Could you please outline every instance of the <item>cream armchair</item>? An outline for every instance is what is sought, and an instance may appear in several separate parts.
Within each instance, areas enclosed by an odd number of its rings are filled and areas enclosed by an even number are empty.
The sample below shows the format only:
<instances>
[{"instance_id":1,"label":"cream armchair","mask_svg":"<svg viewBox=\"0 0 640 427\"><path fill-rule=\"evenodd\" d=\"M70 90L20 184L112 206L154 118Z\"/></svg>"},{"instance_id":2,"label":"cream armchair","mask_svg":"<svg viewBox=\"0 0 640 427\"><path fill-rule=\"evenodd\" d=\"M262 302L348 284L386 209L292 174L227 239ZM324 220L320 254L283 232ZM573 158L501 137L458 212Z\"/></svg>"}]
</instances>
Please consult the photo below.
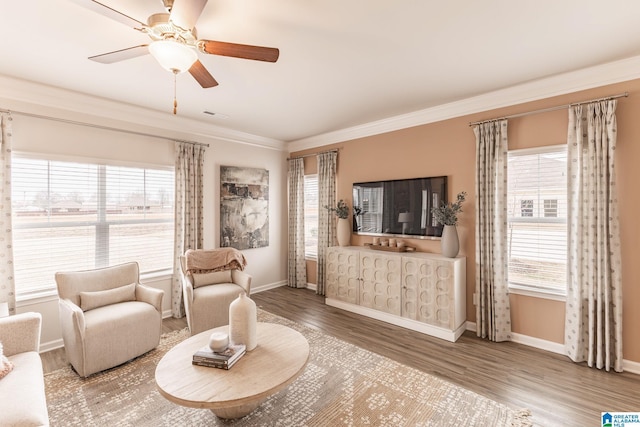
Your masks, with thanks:
<instances>
[{"instance_id":1,"label":"cream armchair","mask_svg":"<svg viewBox=\"0 0 640 427\"><path fill-rule=\"evenodd\" d=\"M38 352L39 350L42 318L40 313L28 312L0 318L0 340L4 348L4 354L14 366L12 371L0 380L0 426L42 426L49 425L43 370L41 359Z\"/></svg>"},{"instance_id":2,"label":"cream armchair","mask_svg":"<svg viewBox=\"0 0 640 427\"><path fill-rule=\"evenodd\" d=\"M236 253L235 256L241 257L241 262L233 262L223 266L219 266L215 268L230 268L217 271L208 271L204 269L188 269L188 262L185 256L180 257L182 276L184 302L187 320L191 335L220 326L227 325L229 321L229 304L244 291L249 296L252 277L240 270L246 263L243 256ZM187 257L195 252L199 254L211 253L217 250L201 250L197 251L187 251ZM216 253L224 251L231 248L225 248Z\"/></svg>"},{"instance_id":3,"label":"cream armchair","mask_svg":"<svg viewBox=\"0 0 640 427\"><path fill-rule=\"evenodd\" d=\"M67 358L77 373L83 377L124 363L155 348L159 343L162 325L162 307L163 291L145 286L139 283L139 267L137 261L110 267L76 272L58 272L55 276L59 297L60 320L65 350Z\"/></svg>"}]
</instances>

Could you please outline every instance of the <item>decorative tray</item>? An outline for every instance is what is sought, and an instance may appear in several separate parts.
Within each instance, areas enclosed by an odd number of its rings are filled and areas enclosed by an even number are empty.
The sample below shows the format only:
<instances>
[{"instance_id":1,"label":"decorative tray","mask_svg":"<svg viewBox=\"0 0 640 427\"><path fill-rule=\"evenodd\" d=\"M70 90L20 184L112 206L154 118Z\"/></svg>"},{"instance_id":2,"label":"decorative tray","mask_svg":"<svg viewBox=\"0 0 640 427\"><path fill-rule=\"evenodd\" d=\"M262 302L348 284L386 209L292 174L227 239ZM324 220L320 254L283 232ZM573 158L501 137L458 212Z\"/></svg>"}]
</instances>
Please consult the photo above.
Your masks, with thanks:
<instances>
[{"instance_id":1,"label":"decorative tray","mask_svg":"<svg viewBox=\"0 0 640 427\"><path fill-rule=\"evenodd\" d=\"M374 245L370 243L366 243L365 245L374 250L384 251L391 252L414 252L415 248L407 246L406 245L402 247L393 247L378 245Z\"/></svg>"}]
</instances>

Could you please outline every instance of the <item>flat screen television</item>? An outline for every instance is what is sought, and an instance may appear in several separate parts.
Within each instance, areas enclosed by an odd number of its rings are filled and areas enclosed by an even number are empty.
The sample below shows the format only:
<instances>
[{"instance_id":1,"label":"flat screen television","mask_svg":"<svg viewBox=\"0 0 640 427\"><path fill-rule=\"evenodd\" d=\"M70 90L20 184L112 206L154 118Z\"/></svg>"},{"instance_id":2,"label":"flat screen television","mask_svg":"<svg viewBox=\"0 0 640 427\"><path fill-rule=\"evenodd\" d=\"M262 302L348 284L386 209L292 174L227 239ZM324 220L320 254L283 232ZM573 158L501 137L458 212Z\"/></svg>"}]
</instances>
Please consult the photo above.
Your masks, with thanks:
<instances>
[{"instance_id":1,"label":"flat screen television","mask_svg":"<svg viewBox=\"0 0 640 427\"><path fill-rule=\"evenodd\" d=\"M355 183L353 183L353 232L360 235L391 236L428 239L441 236L443 227L435 221L431 213L431 208L447 201L447 176L442 176Z\"/></svg>"}]
</instances>

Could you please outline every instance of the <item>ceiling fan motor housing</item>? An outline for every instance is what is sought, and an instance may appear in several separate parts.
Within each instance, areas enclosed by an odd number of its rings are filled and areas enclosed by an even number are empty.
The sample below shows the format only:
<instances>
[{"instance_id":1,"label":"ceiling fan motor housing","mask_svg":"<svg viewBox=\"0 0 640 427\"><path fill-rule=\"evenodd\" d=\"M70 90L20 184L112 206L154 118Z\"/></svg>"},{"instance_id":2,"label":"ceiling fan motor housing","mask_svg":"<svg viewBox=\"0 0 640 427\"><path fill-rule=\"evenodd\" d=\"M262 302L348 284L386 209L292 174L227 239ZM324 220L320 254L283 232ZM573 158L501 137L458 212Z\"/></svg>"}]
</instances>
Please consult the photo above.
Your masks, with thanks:
<instances>
[{"instance_id":1,"label":"ceiling fan motor housing","mask_svg":"<svg viewBox=\"0 0 640 427\"><path fill-rule=\"evenodd\" d=\"M185 43L190 46L195 46L197 39L197 32L195 27L190 30L184 30L174 25L170 20L170 13L157 13L148 17L146 32L153 40L163 40L171 38Z\"/></svg>"}]
</instances>

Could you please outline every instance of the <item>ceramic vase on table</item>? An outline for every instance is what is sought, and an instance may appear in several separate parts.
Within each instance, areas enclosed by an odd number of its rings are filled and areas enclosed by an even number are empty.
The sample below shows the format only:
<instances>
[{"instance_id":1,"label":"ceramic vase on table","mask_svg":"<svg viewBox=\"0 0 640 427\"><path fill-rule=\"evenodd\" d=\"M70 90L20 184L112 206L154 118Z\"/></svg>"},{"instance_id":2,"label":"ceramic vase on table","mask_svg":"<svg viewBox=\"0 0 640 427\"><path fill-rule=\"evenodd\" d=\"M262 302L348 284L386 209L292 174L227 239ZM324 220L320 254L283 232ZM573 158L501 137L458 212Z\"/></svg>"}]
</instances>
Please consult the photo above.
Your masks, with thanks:
<instances>
[{"instance_id":1,"label":"ceramic vase on table","mask_svg":"<svg viewBox=\"0 0 640 427\"><path fill-rule=\"evenodd\" d=\"M255 302L248 297L245 292L242 292L237 299L232 302L229 307L229 340L231 344L245 344L247 352L253 350L257 345L257 311Z\"/></svg>"},{"instance_id":2,"label":"ceramic vase on table","mask_svg":"<svg viewBox=\"0 0 640 427\"><path fill-rule=\"evenodd\" d=\"M337 224L336 232L337 234L337 238L339 246L349 246L350 242L351 232L351 227L347 218L339 218Z\"/></svg>"},{"instance_id":3,"label":"ceramic vase on table","mask_svg":"<svg viewBox=\"0 0 640 427\"><path fill-rule=\"evenodd\" d=\"M444 225L443 231L441 239L441 251L443 255L450 258L454 258L458 255L459 249L459 242L456 225Z\"/></svg>"}]
</instances>

